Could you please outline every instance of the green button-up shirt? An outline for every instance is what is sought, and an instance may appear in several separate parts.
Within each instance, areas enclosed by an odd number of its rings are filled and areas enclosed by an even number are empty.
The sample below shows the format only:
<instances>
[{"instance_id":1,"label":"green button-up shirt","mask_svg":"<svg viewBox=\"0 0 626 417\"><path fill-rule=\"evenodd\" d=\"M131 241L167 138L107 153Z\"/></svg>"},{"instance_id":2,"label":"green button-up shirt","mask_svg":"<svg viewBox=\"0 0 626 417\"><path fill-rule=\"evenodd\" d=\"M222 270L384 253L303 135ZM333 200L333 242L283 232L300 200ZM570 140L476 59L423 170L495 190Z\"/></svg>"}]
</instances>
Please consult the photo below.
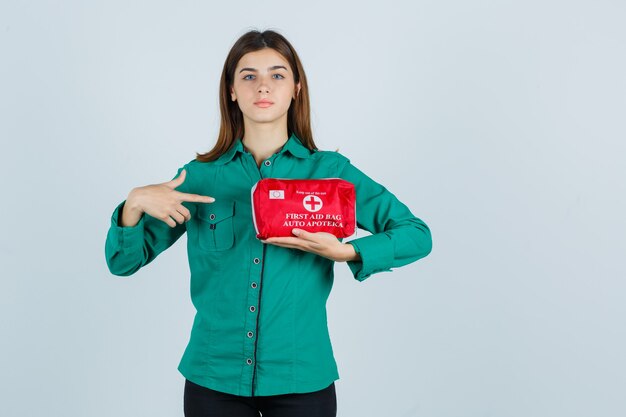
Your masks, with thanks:
<instances>
[{"instance_id":1,"label":"green button-up shirt","mask_svg":"<svg viewBox=\"0 0 626 417\"><path fill-rule=\"evenodd\" d=\"M337 152L307 149L293 133L282 148L258 166L252 155L244 149L240 139L215 161L205 163L193 160L179 168L175 178L186 168L186 180L175 190L215 197L214 203L182 202L190 210L191 220L172 227L144 212L136 226L120 227L121 210L126 200L120 203L113 212L105 246L106 261L111 274L128 277L152 261L187 231L187 250L191 276L190 289L192 302L196 311L189 341L178 367L179 372L192 382L218 391L245 396L311 392L323 389L339 378L328 330L326 304L334 279L334 261L310 252L263 243L256 238L251 209L251 188L261 178L342 178L355 185L357 226L373 234L350 240L361 260L347 262L355 280L362 281L374 274L411 263L429 254L432 247L430 229L389 191L351 164L349 159Z\"/></svg>"}]
</instances>

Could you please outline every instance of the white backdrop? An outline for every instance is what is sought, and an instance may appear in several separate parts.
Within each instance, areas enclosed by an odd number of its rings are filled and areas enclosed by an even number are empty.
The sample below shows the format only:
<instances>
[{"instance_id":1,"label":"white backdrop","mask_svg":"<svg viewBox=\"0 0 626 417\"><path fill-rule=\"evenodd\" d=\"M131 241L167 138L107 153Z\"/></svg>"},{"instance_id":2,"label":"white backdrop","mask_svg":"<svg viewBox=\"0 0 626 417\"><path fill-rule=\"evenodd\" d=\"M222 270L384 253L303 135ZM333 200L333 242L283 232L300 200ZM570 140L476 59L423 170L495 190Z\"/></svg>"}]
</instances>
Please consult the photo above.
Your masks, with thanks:
<instances>
[{"instance_id":1,"label":"white backdrop","mask_svg":"<svg viewBox=\"0 0 626 417\"><path fill-rule=\"evenodd\" d=\"M223 62L234 41L248 29L275 29L287 37L299 52L309 80L315 141L321 149L342 151L358 167L392 191L433 230L433 251L428 257L394 271L376 274L361 283L353 279L346 264L336 264L335 286L328 302L329 327L341 378L336 382L339 416L454 417L625 416L625 209L626 57L624 53L626 6L620 1L451 1L313 2L155 2L4 1L0 5L0 167L5 186L1 205L0 262L0 416L182 416L183 378L176 369L188 339L193 317L186 252L186 236L135 275L124 278L111 275L105 264L104 243L112 211L133 187L172 179L177 168L213 145L219 126L217 89Z\"/></svg>"}]
</instances>

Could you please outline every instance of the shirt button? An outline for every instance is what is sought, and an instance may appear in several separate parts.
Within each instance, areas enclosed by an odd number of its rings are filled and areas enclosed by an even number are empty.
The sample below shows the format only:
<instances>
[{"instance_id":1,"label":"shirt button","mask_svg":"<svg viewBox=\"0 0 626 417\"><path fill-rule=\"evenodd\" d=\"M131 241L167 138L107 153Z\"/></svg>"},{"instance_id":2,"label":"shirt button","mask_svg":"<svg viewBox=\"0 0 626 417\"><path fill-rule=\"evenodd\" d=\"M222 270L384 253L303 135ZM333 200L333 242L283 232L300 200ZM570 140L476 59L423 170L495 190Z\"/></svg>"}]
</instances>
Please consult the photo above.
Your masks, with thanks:
<instances>
[{"instance_id":1,"label":"shirt button","mask_svg":"<svg viewBox=\"0 0 626 417\"><path fill-rule=\"evenodd\" d=\"M252 359L248 358L246 361L248 365L251 365L252 363Z\"/></svg>"},{"instance_id":2,"label":"shirt button","mask_svg":"<svg viewBox=\"0 0 626 417\"><path fill-rule=\"evenodd\" d=\"M251 338L253 337L253 332L251 331L250 330L247 334L248 337Z\"/></svg>"},{"instance_id":3,"label":"shirt button","mask_svg":"<svg viewBox=\"0 0 626 417\"><path fill-rule=\"evenodd\" d=\"M264 162L265 166L269 166L271 165L271 161L269 160L267 160Z\"/></svg>"},{"instance_id":4,"label":"shirt button","mask_svg":"<svg viewBox=\"0 0 626 417\"><path fill-rule=\"evenodd\" d=\"M257 287L257 283L256 282L252 282L251 285L252 288L256 288Z\"/></svg>"},{"instance_id":5,"label":"shirt button","mask_svg":"<svg viewBox=\"0 0 626 417\"><path fill-rule=\"evenodd\" d=\"M259 264L260 263L260 259L258 258L254 258L253 262L256 264Z\"/></svg>"},{"instance_id":6,"label":"shirt button","mask_svg":"<svg viewBox=\"0 0 626 417\"><path fill-rule=\"evenodd\" d=\"M215 218L215 214L210 214L209 218L212 220L216 219Z\"/></svg>"},{"instance_id":7,"label":"shirt button","mask_svg":"<svg viewBox=\"0 0 626 417\"><path fill-rule=\"evenodd\" d=\"M255 310L255 306L250 306L250 308L249 308L251 312L254 312Z\"/></svg>"}]
</instances>

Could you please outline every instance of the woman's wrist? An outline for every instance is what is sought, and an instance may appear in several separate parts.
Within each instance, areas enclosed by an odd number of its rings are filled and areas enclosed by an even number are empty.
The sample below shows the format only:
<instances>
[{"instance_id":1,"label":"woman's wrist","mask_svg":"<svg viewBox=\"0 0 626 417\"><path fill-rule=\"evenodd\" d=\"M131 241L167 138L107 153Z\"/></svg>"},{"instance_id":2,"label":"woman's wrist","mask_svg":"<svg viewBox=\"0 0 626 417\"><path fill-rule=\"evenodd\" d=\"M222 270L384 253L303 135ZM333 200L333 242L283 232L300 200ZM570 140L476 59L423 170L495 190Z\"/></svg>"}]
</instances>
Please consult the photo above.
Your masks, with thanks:
<instances>
[{"instance_id":1,"label":"woman's wrist","mask_svg":"<svg viewBox=\"0 0 626 417\"><path fill-rule=\"evenodd\" d=\"M356 261L361 259L359 254L356 251L354 245L353 245L349 243L343 243L343 248L345 252L344 256L343 257L343 261L347 262L348 261Z\"/></svg>"},{"instance_id":2,"label":"woman's wrist","mask_svg":"<svg viewBox=\"0 0 626 417\"><path fill-rule=\"evenodd\" d=\"M140 206L137 197L136 189L133 189L129 194L122 208L122 210L120 226L125 227L132 227L138 224L144 211Z\"/></svg>"}]
</instances>

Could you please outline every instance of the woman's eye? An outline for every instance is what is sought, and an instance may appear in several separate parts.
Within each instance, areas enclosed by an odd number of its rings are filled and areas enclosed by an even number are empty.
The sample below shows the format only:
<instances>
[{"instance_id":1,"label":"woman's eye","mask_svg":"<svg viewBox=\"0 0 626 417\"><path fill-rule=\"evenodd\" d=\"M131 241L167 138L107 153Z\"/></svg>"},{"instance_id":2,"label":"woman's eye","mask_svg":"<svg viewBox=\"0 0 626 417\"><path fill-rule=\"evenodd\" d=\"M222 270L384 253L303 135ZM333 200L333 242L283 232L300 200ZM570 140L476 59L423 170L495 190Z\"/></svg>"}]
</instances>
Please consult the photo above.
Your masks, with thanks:
<instances>
[{"instance_id":1,"label":"woman's eye","mask_svg":"<svg viewBox=\"0 0 626 417\"><path fill-rule=\"evenodd\" d=\"M249 77L253 77L253 74L249 74L243 77L244 80L249 80L252 78L246 78ZM279 77L281 77L277 79L281 79L286 78L283 75L279 74L272 74L277 76Z\"/></svg>"}]
</instances>

